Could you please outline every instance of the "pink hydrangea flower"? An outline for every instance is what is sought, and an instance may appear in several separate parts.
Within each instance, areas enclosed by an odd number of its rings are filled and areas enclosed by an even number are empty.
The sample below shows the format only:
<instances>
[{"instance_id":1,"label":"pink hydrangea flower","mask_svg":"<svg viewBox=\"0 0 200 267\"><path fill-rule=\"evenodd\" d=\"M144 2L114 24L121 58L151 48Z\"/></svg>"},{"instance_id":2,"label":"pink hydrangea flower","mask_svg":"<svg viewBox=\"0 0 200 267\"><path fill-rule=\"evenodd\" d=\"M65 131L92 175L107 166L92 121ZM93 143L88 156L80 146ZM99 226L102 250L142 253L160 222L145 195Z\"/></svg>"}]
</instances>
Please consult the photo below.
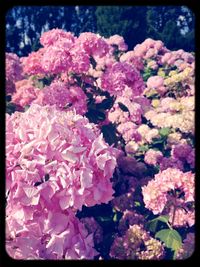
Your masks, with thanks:
<instances>
[{"instance_id":1,"label":"pink hydrangea flower","mask_svg":"<svg viewBox=\"0 0 200 267\"><path fill-rule=\"evenodd\" d=\"M116 158L119 153L117 149L108 146L96 126L88 122L87 118L77 115L74 111L64 112L59 110L54 106L40 106L33 103L25 113L14 112L11 116L7 114L6 127L6 155L7 179L6 183L7 201L6 213L7 217L7 237L8 241L7 250L11 257L22 259L91 259L97 254L93 248L93 234L89 235L85 229L73 215L76 210L81 209L83 205L90 206L111 201L113 192L111 178L116 165ZM73 209L72 214L69 209Z\"/></svg>"},{"instance_id":2,"label":"pink hydrangea flower","mask_svg":"<svg viewBox=\"0 0 200 267\"><path fill-rule=\"evenodd\" d=\"M44 71L46 73L57 74L63 72L67 72L71 66L72 62L71 56L69 50L71 48L64 49L64 47L61 42L61 44L59 45L49 46L45 48L44 49L43 55L41 59L41 67Z\"/></svg>"},{"instance_id":3,"label":"pink hydrangea flower","mask_svg":"<svg viewBox=\"0 0 200 267\"><path fill-rule=\"evenodd\" d=\"M122 36L115 34L117 35L114 35L107 39L106 40L109 45L117 45L119 50L122 51L126 51L128 48L127 43L126 45L124 38Z\"/></svg>"},{"instance_id":4,"label":"pink hydrangea flower","mask_svg":"<svg viewBox=\"0 0 200 267\"><path fill-rule=\"evenodd\" d=\"M25 106L30 105L37 97L38 92L39 94L40 89L35 87L34 86L32 81L30 80L24 79L15 83L16 91L12 96L12 102L15 104L20 106L24 108Z\"/></svg>"},{"instance_id":5,"label":"pink hydrangea flower","mask_svg":"<svg viewBox=\"0 0 200 267\"><path fill-rule=\"evenodd\" d=\"M168 51L161 57L160 61L163 65L167 64L168 65L173 65L177 66L179 70L182 70L191 65L194 61L194 56L190 53L183 51L185 50L180 49L176 51Z\"/></svg>"},{"instance_id":6,"label":"pink hydrangea flower","mask_svg":"<svg viewBox=\"0 0 200 267\"><path fill-rule=\"evenodd\" d=\"M163 77L159 76L154 76L150 77L147 81L147 87L150 88L156 89L159 92L165 92L166 90L166 88L164 86L164 81Z\"/></svg>"},{"instance_id":7,"label":"pink hydrangea flower","mask_svg":"<svg viewBox=\"0 0 200 267\"><path fill-rule=\"evenodd\" d=\"M145 97L142 95L134 97L133 101L137 103L141 106L142 111L142 115L143 114L150 108L151 104L150 100Z\"/></svg>"},{"instance_id":8,"label":"pink hydrangea flower","mask_svg":"<svg viewBox=\"0 0 200 267\"><path fill-rule=\"evenodd\" d=\"M159 137L159 133L158 129L153 128L155 129L150 129L146 135L144 139L145 139L147 143L151 143L153 140L153 138Z\"/></svg>"},{"instance_id":9,"label":"pink hydrangea flower","mask_svg":"<svg viewBox=\"0 0 200 267\"><path fill-rule=\"evenodd\" d=\"M137 125L134 123L130 121L128 121L123 123L122 123L117 126L117 130L122 136L125 141L125 142L129 142L130 141L136 137L137 140Z\"/></svg>"},{"instance_id":10,"label":"pink hydrangea flower","mask_svg":"<svg viewBox=\"0 0 200 267\"><path fill-rule=\"evenodd\" d=\"M138 134L140 135L143 142L146 143L151 143L153 139L154 138L159 137L159 131L155 128L151 129L148 125L144 124L141 124L137 129Z\"/></svg>"},{"instance_id":11,"label":"pink hydrangea flower","mask_svg":"<svg viewBox=\"0 0 200 267\"><path fill-rule=\"evenodd\" d=\"M70 53L70 51L73 47L74 46L75 38L71 32L66 32L62 30L58 29L53 29L43 34L40 39L42 45L43 43L44 47L44 51L43 55L41 59L41 64L42 68L46 73L57 74L63 72L67 72L71 66L72 64L72 57Z\"/></svg>"},{"instance_id":12,"label":"pink hydrangea flower","mask_svg":"<svg viewBox=\"0 0 200 267\"><path fill-rule=\"evenodd\" d=\"M151 237L149 233L145 231L141 225L133 224L135 225L130 226L128 230L126 232L122 237L117 236L114 241L111 247L110 254L111 257L115 259L119 259L124 260L126 259L131 260L146 259L151 260L149 259L157 260L162 259L164 256L164 248L161 242Z\"/></svg>"},{"instance_id":13,"label":"pink hydrangea flower","mask_svg":"<svg viewBox=\"0 0 200 267\"><path fill-rule=\"evenodd\" d=\"M27 57L22 57L21 60L23 68L24 73L30 75L40 74L41 75L45 74L45 72L43 68L42 67L41 62L43 55L45 51L45 48L40 48L39 50L35 52L31 52Z\"/></svg>"},{"instance_id":14,"label":"pink hydrangea flower","mask_svg":"<svg viewBox=\"0 0 200 267\"><path fill-rule=\"evenodd\" d=\"M53 45L58 41L63 40L67 40L67 41L72 43L76 40L75 39L74 35L70 32L65 32L64 30L60 29L52 29L52 30L45 32L41 35L40 39L40 43L44 46L49 46Z\"/></svg>"},{"instance_id":15,"label":"pink hydrangea flower","mask_svg":"<svg viewBox=\"0 0 200 267\"><path fill-rule=\"evenodd\" d=\"M161 55L167 51L169 51L164 46L163 42L159 40L157 41L150 38L147 38L144 42L135 46L134 49L135 55L136 55L143 58L144 59L155 58L159 55Z\"/></svg>"},{"instance_id":16,"label":"pink hydrangea flower","mask_svg":"<svg viewBox=\"0 0 200 267\"><path fill-rule=\"evenodd\" d=\"M136 56L134 51L129 51L125 53L123 53L120 57L120 62L126 62L133 65L138 71L140 71L144 69L144 65L141 57Z\"/></svg>"},{"instance_id":17,"label":"pink hydrangea flower","mask_svg":"<svg viewBox=\"0 0 200 267\"><path fill-rule=\"evenodd\" d=\"M83 32L85 33L81 33L77 41L82 46L86 53L87 53L91 56L97 56L101 57L105 56L108 52L109 50L109 46L106 41L100 35L90 32Z\"/></svg>"},{"instance_id":18,"label":"pink hydrangea flower","mask_svg":"<svg viewBox=\"0 0 200 267\"><path fill-rule=\"evenodd\" d=\"M162 171L155 175L154 179L150 181L147 185L142 187L142 191L144 203L146 208L150 209L154 214L158 214L163 212L167 212L170 216L170 220L173 225L185 225L187 222L191 227L194 223L194 210L188 209L187 204L194 201L194 175L192 172L188 172L184 173L177 169L173 168L169 168L163 171ZM175 216L176 216L176 211L178 212L177 214L184 216L184 219L180 220L179 216L175 217L174 216L174 212L171 211L175 209ZM183 197L180 197L181 193L183 194ZM192 215L192 220L190 219ZM187 210L187 212L183 211ZM176 221L179 220L179 222Z\"/></svg>"},{"instance_id":19,"label":"pink hydrangea flower","mask_svg":"<svg viewBox=\"0 0 200 267\"><path fill-rule=\"evenodd\" d=\"M122 123L130 121L136 123L136 124L140 124L141 122L142 109L141 105L130 100L129 98L123 96L121 97L117 97L113 106L108 113L108 119L113 123ZM122 104L128 109L126 110L122 110L122 107L121 109L120 104Z\"/></svg>"},{"instance_id":20,"label":"pink hydrangea flower","mask_svg":"<svg viewBox=\"0 0 200 267\"><path fill-rule=\"evenodd\" d=\"M23 79L23 71L21 63L20 64L20 59L16 54L12 53L6 53L6 63L5 61L6 69L6 93L9 94L13 94L13 93L15 90L15 82L19 81L19 80Z\"/></svg>"},{"instance_id":21,"label":"pink hydrangea flower","mask_svg":"<svg viewBox=\"0 0 200 267\"><path fill-rule=\"evenodd\" d=\"M159 163L163 157L163 156L162 152L154 150L155 149L149 149L145 154L144 160L145 162L146 163L150 165L155 165Z\"/></svg>"},{"instance_id":22,"label":"pink hydrangea flower","mask_svg":"<svg viewBox=\"0 0 200 267\"><path fill-rule=\"evenodd\" d=\"M7 216L7 236L6 249L8 253L12 258L25 260L30 259L72 259L93 259L98 254L94 248L93 234L88 234L88 232L82 223L75 216L73 212L69 210L64 213L53 210L48 210L40 205L37 206L34 210L30 207L26 207L12 200L13 207L7 207L11 209Z\"/></svg>"},{"instance_id":23,"label":"pink hydrangea flower","mask_svg":"<svg viewBox=\"0 0 200 267\"><path fill-rule=\"evenodd\" d=\"M12 179L8 183L16 181L19 177L34 188L34 185L43 180L48 173L49 181L38 186L40 193L49 200L53 198L53 203L59 206L63 210L69 207L73 207L76 209L81 209L82 205L91 206L102 203L106 203L112 198L113 190L110 180L116 165L116 157L118 154L118 150L107 145L97 129L94 125L89 123L87 119L72 112L65 112L57 110L54 106L46 106L42 107L32 103L30 108L24 113L20 113L16 112L7 119L7 164L8 168L7 170L9 179ZM12 165L17 162L16 166Z\"/></svg>"},{"instance_id":24,"label":"pink hydrangea flower","mask_svg":"<svg viewBox=\"0 0 200 267\"><path fill-rule=\"evenodd\" d=\"M134 67L129 64L125 62L115 62L110 68L106 69L101 78L101 85L102 89L107 91L112 95L114 95L121 96L126 86L130 88L132 91L132 98L135 96L139 95L143 92L144 88L144 83L139 73Z\"/></svg>"},{"instance_id":25,"label":"pink hydrangea flower","mask_svg":"<svg viewBox=\"0 0 200 267\"><path fill-rule=\"evenodd\" d=\"M64 110L71 110L75 109L77 113L82 115L86 113L87 111L87 98L85 94L82 89L78 86L77 85L73 86L66 85L65 83L58 80L51 83L50 86L47 86L42 89L38 95L37 99L33 102L42 105L56 105L57 108Z\"/></svg>"},{"instance_id":26,"label":"pink hydrangea flower","mask_svg":"<svg viewBox=\"0 0 200 267\"><path fill-rule=\"evenodd\" d=\"M71 60L72 58L71 66L69 70L72 72L79 74L81 73L85 73L89 70L90 66L90 58L89 54L85 52L85 51L82 47L77 39L74 44L74 45L70 50Z\"/></svg>"}]
</instances>

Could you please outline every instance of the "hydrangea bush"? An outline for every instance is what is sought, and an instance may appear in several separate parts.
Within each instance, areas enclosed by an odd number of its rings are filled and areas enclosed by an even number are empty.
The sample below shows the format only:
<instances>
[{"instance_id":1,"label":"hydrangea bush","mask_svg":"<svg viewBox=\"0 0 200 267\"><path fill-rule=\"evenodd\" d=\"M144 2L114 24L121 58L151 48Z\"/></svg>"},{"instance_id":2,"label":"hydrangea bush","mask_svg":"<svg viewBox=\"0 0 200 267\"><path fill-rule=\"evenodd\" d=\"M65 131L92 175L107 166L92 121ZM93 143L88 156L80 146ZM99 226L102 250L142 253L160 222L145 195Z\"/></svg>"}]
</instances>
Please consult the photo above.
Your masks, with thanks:
<instances>
[{"instance_id":1,"label":"hydrangea bush","mask_svg":"<svg viewBox=\"0 0 200 267\"><path fill-rule=\"evenodd\" d=\"M108 38L89 32L82 33L78 36L60 29L54 29L42 34L40 41L42 48L21 58L12 53L6 53L6 249L9 256L15 259L122 259L143 260L184 259L190 257L194 251L195 237L195 171L194 82L195 58L194 54L182 50L170 51L161 41L149 39L129 50L122 37L117 34Z\"/></svg>"}]
</instances>

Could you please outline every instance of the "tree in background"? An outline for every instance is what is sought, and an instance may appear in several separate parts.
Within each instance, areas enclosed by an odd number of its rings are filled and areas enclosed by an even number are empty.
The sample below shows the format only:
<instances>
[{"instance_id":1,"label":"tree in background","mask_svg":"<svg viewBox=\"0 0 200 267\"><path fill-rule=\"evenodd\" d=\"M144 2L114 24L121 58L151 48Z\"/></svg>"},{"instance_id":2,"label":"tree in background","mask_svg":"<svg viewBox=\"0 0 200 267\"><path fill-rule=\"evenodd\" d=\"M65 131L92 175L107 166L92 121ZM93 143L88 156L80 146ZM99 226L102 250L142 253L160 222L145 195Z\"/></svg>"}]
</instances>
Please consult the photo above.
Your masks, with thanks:
<instances>
[{"instance_id":1,"label":"tree in background","mask_svg":"<svg viewBox=\"0 0 200 267\"><path fill-rule=\"evenodd\" d=\"M19 56L28 54L33 50L37 50L40 46L39 42L39 38L42 32L49 30L53 28L61 28L69 31L71 30L72 18L75 11L75 7L73 6L56 7L52 6L19 6L11 9L7 12L6 19L6 50L10 52L16 52Z\"/></svg>"},{"instance_id":2,"label":"tree in background","mask_svg":"<svg viewBox=\"0 0 200 267\"><path fill-rule=\"evenodd\" d=\"M147 36L153 39L162 40L167 48L174 50L180 49L181 48L187 51L194 51L194 24L195 22L194 15L191 10L186 7L182 6L157 6L155 7L147 7Z\"/></svg>"},{"instance_id":3,"label":"tree in background","mask_svg":"<svg viewBox=\"0 0 200 267\"><path fill-rule=\"evenodd\" d=\"M9 52L13 52L18 54L19 56L26 55L32 51L37 50L40 46L39 39L42 33L51 29L56 28L60 28L72 32L76 35L78 35L82 32L87 31L96 32L96 25L95 12L96 6L26 6L18 6L9 10L6 16L6 50Z\"/></svg>"},{"instance_id":4,"label":"tree in background","mask_svg":"<svg viewBox=\"0 0 200 267\"><path fill-rule=\"evenodd\" d=\"M147 28L146 19L146 6L97 6L95 14L96 14L97 32L105 37L109 37L112 35L117 34L123 36L125 40L128 45L129 49L131 49L137 44L143 42L146 38L146 26Z\"/></svg>"},{"instance_id":5,"label":"tree in background","mask_svg":"<svg viewBox=\"0 0 200 267\"><path fill-rule=\"evenodd\" d=\"M96 6L77 6L75 7L75 11L73 14L71 27L71 31L77 36L82 32L96 32L96 19L95 14Z\"/></svg>"},{"instance_id":6,"label":"tree in background","mask_svg":"<svg viewBox=\"0 0 200 267\"><path fill-rule=\"evenodd\" d=\"M194 51L194 31L195 23L194 14L187 7L181 6L18 6L9 10L6 15L6 51L15 53L21 56L26 56L32 51L36 50L40 47L39 38L42 33L53 28L59 28L72 32L77 36L82 32L94 32L106 37L116 34L123 36L130 50L137 44L142 42L147 38L157 39L162 40L169 49L176 50L181 48L187 51Z\"/></svg>"}]
</instances>

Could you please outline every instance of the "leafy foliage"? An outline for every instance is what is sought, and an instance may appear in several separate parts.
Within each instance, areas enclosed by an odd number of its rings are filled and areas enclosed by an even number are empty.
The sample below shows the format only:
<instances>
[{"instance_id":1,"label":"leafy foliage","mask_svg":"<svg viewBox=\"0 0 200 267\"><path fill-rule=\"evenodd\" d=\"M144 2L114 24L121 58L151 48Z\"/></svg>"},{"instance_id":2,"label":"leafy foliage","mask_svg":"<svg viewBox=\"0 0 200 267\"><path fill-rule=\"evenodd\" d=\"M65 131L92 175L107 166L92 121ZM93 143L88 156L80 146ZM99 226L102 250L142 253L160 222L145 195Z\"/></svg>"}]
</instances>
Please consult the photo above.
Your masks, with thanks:
<instances>
[{"instance_id":1,"label":"leafy foliage","mask_svg":"<svg viewBox=\"0 0 200 267\"><path fill-rule=\"evenodd\" d=\"M158 238L165 243L165 246L176 252L177 251L181 248L182 244L182 239L180 235L176 230L172 229L163 229L156 233L155 237Z\"/></svg>"},{"instance_id":2,"label":"leafy foliage","mask_svg":"<svg viewBox=\"0 0 200 267\"><path fill-rule=\"evenodd\" d=\"M130 49L131 49L137 44L142 42L148 37L162 40L169 49L183 49L187 51L194 51L194 28L195 20L194 15L191 10L186 7L180 6L102 6L65 6L61 7L53 6L18 6L9 10L6 15L6 51L15 53L20 56L25 55L40 48L39 37L42 32L55 28L60 28L74 32L75 36L85 31L97 32L106 37L116 34L123 36ZM144 80L147 80L150 74L148 69L144 74Z\"/></svg>"},{"instance_id":3,"label":"leafy foliage","mask_svg":"<svg viewBox=\"0 0 200 267\"><path fill-rule=\"evenodd\" d=\"M149 231L150 229L150 231L155 233L157 229L159 221L160 222L164 222L162 223L168 224L169 216L167 215L161 215L163 216L158 216L158 217L153 219L147 223L147 227Z\"/></svg>"}]
</instances>

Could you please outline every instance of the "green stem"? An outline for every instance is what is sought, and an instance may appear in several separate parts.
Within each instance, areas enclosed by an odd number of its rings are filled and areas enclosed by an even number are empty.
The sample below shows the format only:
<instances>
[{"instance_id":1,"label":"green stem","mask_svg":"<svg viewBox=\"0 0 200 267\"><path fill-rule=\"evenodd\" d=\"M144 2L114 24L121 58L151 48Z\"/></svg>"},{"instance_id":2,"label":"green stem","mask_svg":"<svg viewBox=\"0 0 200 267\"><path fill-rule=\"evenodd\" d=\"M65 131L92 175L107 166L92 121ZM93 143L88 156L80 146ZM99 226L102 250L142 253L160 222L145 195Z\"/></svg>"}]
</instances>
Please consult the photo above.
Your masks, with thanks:
<instances>
[{"instance_id":1,"label":"green stem","mask_svg":"<svg viewBox=\"0 0 200 267\"><path fill-rule=\"evenodd\" d=\"M172 224L171 222L172 226L173 226L175 218L176 209L176 205L174 205L173 215L172 220Z\"/></svg>"},{"instance_id":2,"label":"green stem","mask_svg":"<svg viewBox=\"0 0 200 267\"><path fill-rule=\"evenodd\" d=\"M172 230L173 230L172 226L168 223L170 222L168 222L166 223L168 227Z\"/></svg>"}]
</instances>

